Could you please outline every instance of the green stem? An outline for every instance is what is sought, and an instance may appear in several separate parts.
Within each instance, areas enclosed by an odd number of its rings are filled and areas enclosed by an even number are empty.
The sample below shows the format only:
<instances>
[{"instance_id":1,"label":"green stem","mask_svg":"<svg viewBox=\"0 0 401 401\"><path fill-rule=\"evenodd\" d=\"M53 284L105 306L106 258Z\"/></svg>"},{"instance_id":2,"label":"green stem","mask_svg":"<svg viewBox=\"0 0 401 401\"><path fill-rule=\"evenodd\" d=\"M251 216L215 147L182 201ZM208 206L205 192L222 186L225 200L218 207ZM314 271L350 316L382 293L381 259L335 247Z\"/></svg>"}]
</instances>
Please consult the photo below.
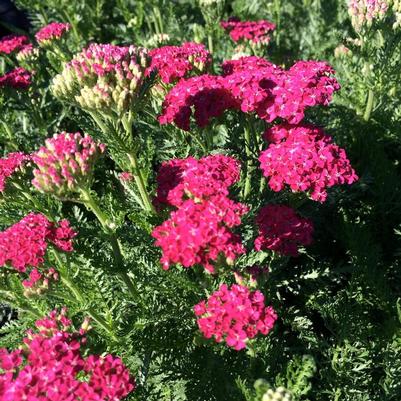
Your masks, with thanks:
<instances>
[{"instance_id":1,"label":"green stem","mask_svg":"<svg viewBox=\"0 0 401 401\"><path fill-rule=\"evenodd\" d=\"M368 93L368 97L366 105L365 112L363 118L365 121L369 121L373 109L374 101L374 94L373 90L370 89Z\"/></svg>"},{"instance_id":2,"label":"green stem","mask_svg":"<svg viewBox=\"0 0 401 401\"><path fill-rule=\"evenodd\" d=\"M136 154L133 152L129 152L131 153L127 153L128 158L132 167L132 171L134 178L135 182L140 193L145 210L150 212L155 213L155 210L148 193L146 187L142 172L138 165Z\"/></svg>"},{"instance_id":3,"label":"green stem","mask_svg":"<svg viewBox=\"0 0 401 401\"><path fill-rule=\"evenodd\" d=\"M250 128L247 122L244 128L245 149L246 155L246 175L244 191L244 198L245 200L248 196L251 190L251 166L252 162L251 157L251 153L250 132Z\"/></svg>"},{"instance_id":4,"label":"green stem","mask_svg":"<svg viewBox=\"0 0 401 401\"><path fill-rule=\"evenodd\" d=\"M117 273L124 282L132 295L135 299L140 299L139 295L137 291L130 278L124 269L124 261L119 241L115 233L111 231L107 215L102 211L95 200L92 196L89 190L81 189L82 200L88 209L92 211L95 215L101 224L105 232L108 236L112 247L116 268Z\"/></svg>"},{"instance_id":5,"label":"green stem","mask_svg":"<svg viewBox=\"0 0 401 401\"><path fill-rule=\"evenodd\" d=\"M92 319L100 325L114 340L118 340L114 333L111 325L101 316L92 308L86 308L85 310ZM60 276L63 283L74 295L81 305L85 305L85 299L80 290L69 278L66 274L60 272ZM59 262L59 259L57 254L57 258ZM56 252L53 253L56 254Z\"/></svg>"},{"instance_id":6,"label":"green stem","mask_svg":"<svg viewBox=\"0 0 401 401\"><path fill-rule=\"evenodd\" d=\"M213 37L211 33L209 33L208 36L208 48L210 53L213 54Z\"/></svg>"}]
</instances>

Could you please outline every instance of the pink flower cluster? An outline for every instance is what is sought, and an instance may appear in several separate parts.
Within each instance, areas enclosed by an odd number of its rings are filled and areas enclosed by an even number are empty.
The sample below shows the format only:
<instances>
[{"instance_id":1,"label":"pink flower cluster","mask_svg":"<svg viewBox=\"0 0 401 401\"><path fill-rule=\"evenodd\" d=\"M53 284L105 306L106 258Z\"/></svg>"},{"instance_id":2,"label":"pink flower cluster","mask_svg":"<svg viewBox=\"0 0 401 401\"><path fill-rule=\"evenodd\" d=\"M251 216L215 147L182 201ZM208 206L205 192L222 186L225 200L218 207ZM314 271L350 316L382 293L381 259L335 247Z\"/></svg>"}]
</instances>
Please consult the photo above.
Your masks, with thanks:
<instances>
[{"instance_id":1,"label":"pink flower cluster","mask_svg":"<svg viewBox=\"0 0 401 401\"><path fill-rule=\"evenodd\" d=\"M0 88L4 87L8 87L16 89L27 89L31 84L31 73L22 67L18 67L3 75L0 78Z\"/></svg>"},{"instance_id":2,"label":"pink flower cluster","mask_svg":"<svg viewBox=\"0 0 401 401\"><path fill-rule=\"evenodd\" d=\"M286 184L293 191L307 191L312 199L323 203L327 197L327 188L341 184L353 184L358 178L351 166L344 150L333 143L331 137L325 134L322 129L311 125L301 125L297 126L285 125L278 125L266 130L266 139L271 142L267 149L261 153L259 159L264 176L269 177L269 185L272 190L277 192L283 190Z\"/></svg>"},{"instance_id":3,"label":"pink flower cluster","mask_svg":"<svg viewBox=\"0 0 401 401\"><path fill-rule=\"evenodd\" d=\"M87 48L83 49L79 54L75 55L71 62L67 63L60 74L53 78L52 89L54 95L69 102L75 102L86 110L96 110L108 113L112 111L118 114L131 110L141 93L141 89L145 78L145 73L149 60L146 50L134 46L124 47L107 44L92 44Z\"/></svg>"},{"instance_id":4,"label":"pink flower cluster","mask_svg":"<svg viewBox=\"0 0 401 401\"><path fill-rule=\"evenodd\" d=\"M41 28L35 35L35 37L39 44L47 43L56 40L60 39L64 34L70 30L71 26L69 23L61 23L53 22Z\"/></svg>"},{"instance_id":5,"label":"pink flower cluster","mask_svg":"<svg viewBox=\"0 0 401 401\"><path fill-rule=\"evenodd\" d=\"M30 160L30 156L25 154L21 152L14 152L9 154L5 157L0 159L0 193L4 192L6 185L7 180L15 173L19 170Z\"/></svg>"},{"instance_id":6,"label":"pink flower cluster","mask_svg":"<svg viewBox=\"0 0 401 401\"><path fill-rule=\"evenodd\" d=\"M222 66L223 76L230 75L237 72L250 71L257 71L261 69L269 68L278 69L278 67L272 63L265 59L260 57L254 56L244 56L237 59L223 61Z\"/></svg>"},{"instance_id":7,"label":"pink flower cluster","mask_svg":"<svg viewBox=\"0 0 401 401\"><path fill-rule=\"evenodd\" d=\"M228 346L232 347L236 350L244 349L248 340L253 338L260 333L266 335L271 331L277 318L277 315L272 307L266 307L264 296L259 290L251 291L247 287L235 284L229 289L226 284L222 284L219 289L212 294L206 302L202 301L193 308L197 318L198 327L206 338L210 338L214 337L217 342L225 341Z\"/></svg>"},{"instance_id":8,"label":"pink flower cluster","mask_svg":"<svg viewBox=\"0 0 401 401\"><path fill-rule=\"evenodd\" d=\"M147 74L155 70L157 71L162 81L168 84L186 76L194 68L201 71L211 62L211 55L206 49L204 45L190 42L186 42L179 46L164 46L150 50L149 54L151 58L151 64L147 71Z\"/></svg>"},{"instance_id":9,"label":"pink flower cluster","mask_svg":"<svg viewBox=\"0 0 401 401\"><path fill-rule=\"evenodd\" d=\"M159 117L159 121L162 125L174 122L179 128L188 131L190 130L190 119L192 112L192 106L194 109L194 115L196 122L199 127L205 127L210 123L210 119L219 117L228 109L237 108L237 103L223 85L224 77L205 75L182 79L169 91L163 103L162 113Z\"/></svg>"},{"instance_id":10,"label":"pink flower cluster","mask_svg":"<svg viewBox=\"0 0 401 401\"><path fill-rule=\"evenodd\" d=\"M248 212L248 207L240 203L235 202L222 195L216 195L202 202L198 203L191 199L184 201L178 210L172 212L170 218L153 230L152 235L156 240L156 245L161 247L163 254L161 261L162 265L165 270L169 269L170 265L178 263L187 268L197 264L202 265L209 272L215 272L212 263L217 261L220 255L224 255L227 263L231 264L237 256L245 252L239 236L231 232L229 228L240 225L241 221L241 216Z\"/></svg>"},{"instance_id":11,"label":"pink flower cluster","mask_svg":"<svg viewBox=\"0 0 401 401\"><path fill-rule=\"evenodd\" d=\"M222 28L229 32L231 38L235 43L241 40L250 41L254 43L261 43L265 44L269 43L270 39L269 33L275 30L276 27L275 24L270 22L266 20L252 21L241 21L237 18L231 18L227 21L222 21L221 24Z\"/></svg>"},{"instance_id":12,"label":"pink flower cluster","mask_svg":"<svg viewBox=\"0 0 401 401\"><path fill-rule=\"evenodd\" d=\"M162 248L163 255L161 261L164 269L168 269L171 264L180 263L183 267L188 267L198 264L203 265L206 270L210 272L214 271L213 263L223 254L228 264L234 261L236 256L245 252L244 248L241 243L240 237L231 232L230 228L240 225L242 215L248 212L248 207L240 203L235 202L228 198L230 186L239 180L239 163L233 158L221 155L211 155L198 160L192 158L172 160L163 164L158 175L158 193L155 201L178 207L178 210L172 212L170 218L161 225L155 228L152 234L156 241L156 245Z\"/></svg>"},{"instance_id":13,"label":"pink flower cluster","mask_svg":"<svg viewBox=\"0 0 401 401\"><path fill-rule=\"evenodd\" d=\"M78 332L73 331L71 321L67 318L65 309L59 314L55 311L51 312L49 316L36 322L37 331L29 330L21 348L10 352L6 348L0 349L0 367L2 371L0 378L0 399L4 401L109 401L120 401L135 389L135 380L130 374L127 368L120 359L109 354L105 356L93 355L85 356L83 347L86 342L86 321Z\"/></svg>"},{"instance_id":14,"label":"pink flower cluster","mask_svg":"<svg viewBox=\"0 0 401 401\"><path fill-rule=\"evenodd\" d=\"M158 173L157 180L158 185L156 202L163 203L173 206L180 207L186 199L193 198L197 201L206 200L211 196L219 194L220 195L228 196L229 192L229 187L238 181L240 177L240 165L238 161L232 157L221 155L211 155L198 160L192 157L184 159L174 159L163 163Z\"/></svg>"},{"instance_id":15,"label":"pink flower cluster","mask_svg":"<svg viewBox=\"0 0 401 401\"><path fill-rule=\"evenodd\" d=\"M73 249L72 239L76 236L76 232L71 228L68 220L63 220L56 224L49 221L46 216L40 214L30 213L17 223L0 233L0 266L9 265L19 272L24 273L28 267L39 267L43 262L49 243L66 252L71 252Z\"/></svg>"},{"instance_id":16,"label":"pink flower cluster","mask_svg":"<svg viewBox=\"0 0 401 401\"><path fill-rule=\"evenodd\" d=\"M67 68L74 71L79 79L90 78L94 76L105 77L109 74L113 75L116 74L118 79L126 79L130 80L134 78L135 73L139 73L139 65L145 64L147 59L147 54L145 50L132 46L117 46L110 44L99 44L93 43L87 48L82 50L82 52L75 56L73 60L67 64Z\"/></svg>"},{"instance_id":17,"label":"pink flower cluster","mask_svg":"<svg viewBox=\"0 0 401 401\"><path fill-rule=\"evenodd\" d=\"M334 71L327 63L315 61L300 61L296 63L287 71L261 58L253 57L245 57L238 60L226 61L223 65L224 76L218 76L204 75L187 79L182 79L168 93L163 104L162 114L159 118L160 124L174 123L183 130L190 130L190 119L193 106L195 120L198 126L203 127L207 125L212 117L220 117L227 109L236 109L248 113L255 113L261 118L270 123L277 118L283 118L293 125L302 121L306 109L318 105L328 105L334 92L341 88L337 81L333 76Z\"/></svg>"},{"instance_id":18,"label":"pink flower cluster","mask_svg":"<svg viewBox=\"0 0 401 401\"><path fill-rule=\"evenodd\" d=\"M25 45L29 43L29 40L27 36L21 35L15 35L11 34L13 35L4 36L4 37L0 39L0 53L6 54L10 54L17 51L21 50L24 46Z\"/></svg>"},{"instance_id":19,"label":"pink flower cluster","mask_svg":"<svg viewBox=\"0 0 401 401\"><path fill-rule=\"evenodd\" d=\"M300 244L306 246L312 243L313 226L312 222L308 219L298 216L292 208L284 205L266 205L258 213L256 220L259 230L259 234L255 241L255 248L257 251L269 249L284 255L294 256L298 256L298 248Z\"/></svg>"},{"instance_id":20,"label":"pink flower cluster","mask_svg":"<svg viewBox=\"0 0 401 401\"><path fill-rule=\"evenodd\" d=\"M391 2L388 0L348 0L348 11L352 18L352 22L356 30L360 30L363 25L370 24L375 20L382 19L388 11Z\"/></svg>"},{"instance_id":21,"label":"pink flower cluster","mask_svg":"<svg viewBox=\"0 0 401 401\"><path fill-rule=\"evenodd\" d=\"M72 192L77 192L81 188L87 188L92 180L93 168L96 160L105 150L105 145L97 143L88 135L82 135L79 133L70 133L62 132L46 140L45 145L40 148L36 153L32 154L32 160L38 167L33 171L34 177L32 184L40 191L61 195Z\"/></svg>"}]
</instances>

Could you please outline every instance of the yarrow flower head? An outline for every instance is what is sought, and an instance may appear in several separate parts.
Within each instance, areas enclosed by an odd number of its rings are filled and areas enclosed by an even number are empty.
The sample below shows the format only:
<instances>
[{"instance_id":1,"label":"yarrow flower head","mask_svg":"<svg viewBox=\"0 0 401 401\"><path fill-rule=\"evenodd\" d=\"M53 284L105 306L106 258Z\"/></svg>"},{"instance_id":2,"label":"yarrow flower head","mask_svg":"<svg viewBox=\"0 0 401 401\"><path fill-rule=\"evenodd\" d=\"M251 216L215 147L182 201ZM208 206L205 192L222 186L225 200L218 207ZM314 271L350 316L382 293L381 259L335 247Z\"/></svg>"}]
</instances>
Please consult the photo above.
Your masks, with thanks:
<instances>
[{"instance_id":1,"label":"yarrow flower head","mask_svg":"<svg viewBox=\"0 0 401 401\"><path fill-rule=\"evenodd\" d=\"M332 142L332 138L324 133L323 129L310 125L301 125L297 126L285 125L277 125L267 130L265 136L270 143L267 149L261 153L259 159L264 176L268 178L270 188L276 192L283 190L287 184L293 192L308 192L311 199L321 202L325 201L327 197L327 188L341 184L353 184L358 178L349 161L344 150Z\"/></svg>"},{"instance_id":2,"label":"yarrow flower head","mask_svg":"<svg viewBox=\"0 0 401 401\"><path fill-rule=\"evenodd\" d=\"M241 21L237 18L233 17L226 21L222 21L221 24L222 28L229 32L231 38L235 43L241 40L245 41L249 41L256 44L267 44L270 42L270 38L269 33L275 30L276 27L275 24L270 22L266 20L252 21Z\"/></svg>"},{"instance_id":3,"label":"yarrow flower head","mask_svg":"<svg viewBox=\"0 0 401 401\"><path fill-rule=\"evenodd\" d=\"M70 193L78 192L82 189L88 189L93 179L93 171L95 163L99 156L105 152L105 145L96 142L88 135L83 135L79 133L70 133L62 132L61 134L57 134L45 141L45 146L42 146L36 153L32 154L32 159L37 168L33 171L34 177L32 184L40 191L46 193L51 193L60 196Z\"/></svg>"},{"instance_id":4,"label":"yarrow flower head","mask_svg":"<svg viewBox=\"0 0 401 401\"><path fill-rule=\"evenodd\" d=\"M284 205L266 205L258 213L256 220L259 230L259 234L255 241L255 249L258 251L269 249L284 255L293 256L298 256L298 246L306 246L312 243L313 225L311 221L305 218L299 217L292 208Z\"/></svg>"},{"instance_id":5,"label":"yarrow flower head","mask_svg":"<svg viewBox=\"0 0 401 401\"><path fill-rule=\"evenodd\" d=\"M10 351L4 348L0 350L0 398L5 401L45 400L60 401L70 400L91 401L120 401L136 389L135 381L121 359L110 354L102 356L96 355L87 355L84 348L86 341L86 321L79 331L74 331L64 308L61 312L53 311L47 317L36 322L36 330L29 330L20 349Z\"/></svg>"},{"instance_id":6,"label":"yarrow flower head","mask_svg":"<svg viewBox=\"0 0 401 401\"><path fill-rule=\"evenodd\" d=\"M231 232L230 228L240 225L241 221L241 216L248 212L248 207L240 203L235 202L222 195L216 195L203 202L198 203L191 199L184 201L178 210L172 212L170 218L153 230L152 235L156 240L156 245L161 247L162 253L161 264L166 271L173 264L180 264L186 268L201 264L208 272L214 272L215 268L212 263L218 261L219 257L224 257L230 265L238 255L243 254L245 250L241 243L239 236Z\"/></svg>"},{"instance_id":7,"label":"yarrow flower head","mask_svg":"<svg viewBox=\"0 0 401 401\"><path fill-rule=\"evenodd\" d=\"M12 176L23 168L26 163L30 160L30 156L25 154L22 152L14 152L9 154L5 157L0 159L0 193L3 193L5 191L7 182Z\"/></svg>"},{"instance_id":8,"label":"yarrow flower head","mask_svg":"<svg viewBox=\"0 0 401 401\"><path fill-rule=\"evenodd\" d=\"M259 58L248 57L239 60L227 62L223 65L226 75L224 83L225 87L240 104L241 111L249 113L256 112L258 116L268 122L272 122L277 118L282 118L293 124L298 124L304 117L305 110L310 107L321 105L327 106L331 101L333 93L341 88L334 76L334 69L325 62L311 61L300 61L296 63L287 71L280 68L273 64L268 64Z\"/></svg>"},{"instance_id":9,"label":"yarrow flower head","mask_svg":"<svg viewBox=\"0 0 401 401\"><path fill-rule=\"evenodd\" d=\"M261 69L267 68L278 69L281 71L277 66L265 59L260 57L254 56L242 56L237 59L227 60L222 63L223 76L230 75L237 72L252 71L257 71Z\"/></svg>"},{"instance_id":10,"label":"yarrow flower head","mask_svg":"<svg viewBox=\"0 0 401 401\"><path fill-rule=\"evenodd\" d=\"M156 202L178 207L187 199L191 198L197 201L206 200L210 197L218 194L228 196L228 188L240 179L240 165L238 161L232 157L221 155L210 155L198 160L192 157L184 159L174 159L163 163L159 171L157 178L158 185Z\"/></svg>"},{"instance_id":11,"label":"yarrow flower head","mask_svg":"<svg viewBox=\"0 0 401 401\"><path fill-rule=\"evenodd\" d=\"M0 88L8 88L19 89L23 90L28 88L31 84L31 73L22 67L18 67L13 70L5 74L0 76Z\"/></svg>"},{"instance_id":12,"label":"yarrow flower head","mask_svg":"<svg viewBox=\"0 0 401 401\"><path fill-rule=\"evenodd\" d=\"M113 111L118 114L122 112L131 110L139 99L145 76L145 71L149 64L149 58L145 49L132 46L126 47L116 46L109 44L92 44L75 56L72 61L66 64L62 72L53 79L52 90L55 96L70 102L75 102L84 109L88 110L105 111L109 113Z\"/></svg>"},{"instance_id":13,"label":"yarrow flower head","mask_svg":"<svg viewBox=\"0 0 401 401\"><path fill-rule=\"evenodd\" d=\"M369 27L375 20L379 20L383 19L387 12L389 8L390 4L389 0L348 0L348 11L350 15L352 20L352 24L356 31L360 31L365 25Z\"/></svg>"},{"instance_id":14,"label":"yarrow flower head","mask_svg":"<svg viewBox=\"0 0 401 401\"><path fill-rule=\"evenodd\" d=\"M150 50L149 55L151 58L151 64L146 73L149 74L153 71L157 71L158 74L163 82L168 84L173 82L188 75L193 69L202 72L211 62L211 55L206 49L204 45L190 42L186 42L179 46L165 46Z\"/></svg>"},{"instance_id":15,"label":"yarrow flower head","mask_svg":"<svg viewBox=\"0 0 401 401\"><path fill-rule=\"evenodd\" d=\"M56 40L60 40L66 32L70 31L71 25L68 23L63 23L53 22L41 28L35 35L36 41L42 46L47 46L52 42Z\"/></svg>"},{"instance_id":16,"label":"yarrow flower head","mask_svg":"<svg viewBox=\"0 0 401 401\"><path fill-rule=\"evenodd\" d=\"M12 53L20 51L23 47L29 43L29 40L27 36L21 35L15 35L11 34L13 35L7 35L0 39L0 54L6 54L8 55Z\"/></svg>"},{"instance_id":17,"label":"yarrow flower head","mask_svg":"<svg viewBox=\"0 0 401 401\"><path fill-rule=\"evenodd\" d=\"M219 289L212 294L206 301L202 301L194 307L194 311L197 317L197 323L200 330L207 339L214 337L215 341L219 343L225 341L228 346L238 350L246 348L248 340L252 339L259 334L266 335L271 331L277 318L277 315L272 307L266 307L264 295L258 290L252 291L247 287L235 284L228 288L227 284L222 284Z\"/></svg>"},{"instance_id":18,"label":"yarrow flower head","mask_svg":"<svg viewBox=\"0 0 401 401\"><path fill-rule=\"evenodd\" d=\"M205 75L180 80L170 91L167 95L163 103L162 113L159 117L159 121L162 125L174 122L179 128L188 131L190 130L190 119L193 107L194 111L194 115L196 123L199 127L206 127L210 122L211 118L218 118L228 109L238 108L238 105L231 95L225 88L223 84L224 78L205 74Z\"/></svg>"},{"instance_id":19,"label":"yarrow flower head","mask_svg":"<svg viewBox=\"0 0 401 401\"><path fill-rule=\"evenodd\" d=\"M306 109L317 105L327 106L330 102L334 92L341 88L334 76L334 70L326 62L310 61L301 61L296 63L287 71L261 58L251 56L223 62L223 76L204 75L180 80L177 85L170 90L165 99L159 122L165 124L174 122L180 129L190 130L190 119L193 108L196 123L200 128L209 124L212 117L219 117L228 109L240 110L246 113L255 113L267 122L271 122L278 118L286 120L292 124L298 124L304 117Z\"/></svg>"},{"instance_id":20,"label":"yarrow flower head","mask_svg":"<svg viewBox=\"0 0 401 401\"><path fill-rule=\"evenodd\" d=\"M67 220L62 220L58 224L50 222L43 214L30 213L17 223L0 233L0 266L8 265L19 272L24 273L28 267L40 267L44 262L44 258L49 244L53 245L58 249L70 253L73 249L72 241L76 234Z\"/></svg>"}]
</instances>

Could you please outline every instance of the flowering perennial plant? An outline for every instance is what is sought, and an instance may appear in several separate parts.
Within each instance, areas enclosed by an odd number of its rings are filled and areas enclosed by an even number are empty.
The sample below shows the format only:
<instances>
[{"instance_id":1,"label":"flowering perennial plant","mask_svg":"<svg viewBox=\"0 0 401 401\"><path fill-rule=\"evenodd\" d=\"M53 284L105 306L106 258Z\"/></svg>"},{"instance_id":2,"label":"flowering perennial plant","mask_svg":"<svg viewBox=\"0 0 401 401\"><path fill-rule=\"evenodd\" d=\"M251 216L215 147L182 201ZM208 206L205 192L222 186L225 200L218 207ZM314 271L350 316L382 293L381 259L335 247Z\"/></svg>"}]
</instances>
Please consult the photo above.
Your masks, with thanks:
<instances>
[{"instance_id":1,"label":"flowering perennial plant","mask_svg":"<svg viewBox=\"0 0 401 401\"><path fill-rule=\"evenodd\" d=\"M15 89L27 89L31 84L31 73L22 67L18 67L3 75L0 78L0 90L3 86L5 88L9 87Z\"/></svg>"},{"instance_id":2,"label":"flowering perennial plant","mask_svg":"<svg viewBox=\"0 0 401 401\"><path fill-rule=\"evenodd\" d=\"M0 193L5 192L7 180L11 178L13 174L21 170L26 163L30 160L30 156L25 154L22 152L14 152L9 154L5 157L0 159Z\"/></svg>"},{"instance_id":3,"label":"flowering perennial plant","mask_svg":"<svg viewBox=\"0 0 401 401\"><path fill-rule=\"evenodd\" d=\"M217 342L225 341L227 345L237 350L245 348L249 339L253 339L256 335L260 334L267 335L272 329L277 318L277 315L272 307L266 307L264 295L259 291L250 291L249 288L235 284L228 288L227 284L222 284L219 289L210 296L207 301L202 301L194 307L194 312L198 318L197 321L199 328L206 338L210 338L214 337Z\"/></svg>"},{"instance_id":4,"label":"flowering perennial plant","mask_svg":"<svg viewBox=\"0 0 401 401\"><path fill-rule=\"evenodd\" d=\"M69 23L60 23L54 22L45 26L38 31L35 35L36 40L42 46L50 44L53 40L60 40L64 34L70 30L71 26Z\"/></svg>"},{"instance_id":5,"label":"flowering perennial plant","mask_svg":"<svg viewBox=\"0 0 401 401\"><path fill-rule=\"evenodd\" d=\"M2 54L6 54L8 55L12 53L20 51L23 47L29 43L29 40L27 36L21 35L15 35L11 34L13 35L7 35L0 39L0 55Z\"/></svg>"},{"instance_id":6,"label":"flowering perennial plant","mask_svg":"<svg viewBox=\"0 0 401 401\"><path fill-rule=\"evenodd\" d=\"M246 41L250 41L254 43L260 43L267 44L270 42L270 38L269 33L275 30L276 27L275 24L270 22L266 20L252 21L241 21L237 18L231 18L227 21L222 21L221 25L225 30L229 32L231 39L235 42L242 40Z\"/></svg>"},{"instance_id":7,"label":"flowering perennial plant","mask_svg":"<svg viewBox=\"0 0 401 401\"><path fill-rule=\"evenodd\" d=\"M214 272L215 268L211 263L217 261L220 255L224 256L228 264L232 264L238 255L243 254L245 250L238 235L234 234L230 229L241 224L241 217L248 212L248 207L240 203L235 202L222 195L217 195L199 203L190 198L182 203L177 211L173 211L169 219L153 230L152 235L156 240L156 245L161 247L163 255L160 261L165 270L169 269L171 264L180 264L186 268L201 264L208 272Z\"/></svg>"},{"instance_id":8,"label":"flowering perennial plant","mask_svg":"<svg viewBox=\"0 0 401 401\"><path fill-rule=\"evenodd\" d=\"M206 200L211 196L216 195L221 195L228 196L228 191L230 186L239 181L240 171L240 165L238 161L232 157L221 155L211 155L198 160L192 157L184 159L174 159L163 163L159 171L157 178L158 187L156 201L162 203L177 207L181 206L187 198L193 198L197 201Z\"/></svg>"},{"instance_id":9,"label":"flowering perennial plant","mask_svg":"<svg viewBox=\"0 0 401 401\"><path fill-rule=\"evenodd\" d=\"M270 143L267 149L260 154L259 161L265 177L269 178L269 187L276 192L283 190L287 184L293 192L308 192L311 199L321 202L325 201L327 197L327 188L341 184L353 184L358 178L349 161L344 150L332 142L332 138L324 133L323 129L310 125L301 125L297 126L285 125L277 125L267 130L265 136Z\"/></svg>"},{"instance_id":10,"label":"flowering perennial plant","mask_svg":"<svg viewBox=\"0 0 401 401\"><path fill-rule=\"evenodd\" d=\"M193 70L203 71L211 62L211 55L206 49L204 45L190 42L186 42L179 46L165 46L150 50L149 55L151 58L151 64L147 71L147 74L156 70L162 81L167 84L172 83L177 80L184 77Z\"/></svg>"},{"instance_id":11,"label":"flowering perennial plant","mask_svg":"<svg viewBox=\"0 0 401 401\"><path fill-rule=\"evenodd\" d=\"M238 60L231 60L223 63L223 72L226 76L218 76L204 75L187 79L182 79L167 95L163 104L163 109L158 121L162 124L174 123L183 130L190 130L191 107L194 107L194 117L198 126L203 127L209 124L212 117L220 117L227 109L236 109L246 113L255 113L261 118L270 123L277 118L282 118L293 124L297 124L302 121L306 109L318 105L326 106L330 103L333 93L341 88L334 76L334 70L326 62L308 61L301 61L296 63L287 71L280 68L260 58L254 57L245 57Z\"/></svg>"},{"instance_id":12,"label":"flowering perennial plant","mask_svg":"<svg viewBox=\"0 0 401 401\"><path fill-rule=\"evenodd\" d=\"M124 111L128 111L133 108L138 100L145 77L145 71L148 66L149 60L146 49L133 46L124 47L107 44L92 44L75 56L72 61L65 65L62 72L53 79L52 89L55 96L70 102L74 101L84 109L89 110L102 110L109 114L112 110L119 115Z\"/></svg>"},{"instance_id":13,"label":"flowering perennial plant","mask_svg":"<svg viewBox=\"0 0 401 401\"><path fill-rule=\"evenodd\" d=\"M0 398L5 401L68 401L120 401L136 388L135 381L121 359L108 354L104 356L92 355L84 356L88 321L84 323L79 331L74 331L71 321L67 318L65 308L59 313L55 311L51 312L48 317L36 321L36 331L29 329L20 349L9 351L5 349L0 349Z\"/></svg>"},{"instance_id":14,"label":"flowering perennial plant","mask_svg":"<svg viewBox=\"0 0 401 401\"><path fill-rule=\"evenodd\" d=\"M32 183L40 192L51 193L60 196L70 193L78 192L82 189L86 189L90 186L93 176L93 167L98 157L105 152L105 145L96 142L88 135L83 135L79 133L70 133L62 132L46 140L45 145L40 148L36 153L32 154L32 160L36 165L37 168L33 171L34 177Z\"/></svg>"},{"instance_id":15,"label":"flowering perennial plant","mask_svg":"<svg viewBox=\"0 0 401 401\"><path fill-rule=\"evenodd\" d=\"M312 243L313 226L311 220L299 217L293 209L284 205L266 205L258 213L256 220L259 230L259 234L255 241L255 249L259 251L269 249L284 255L293 256L298 256L298 246L302 245L306 246Z\"/></svg>"},{"instance_id":16,"label":"flowering perennial plant","mask_svg":"<svg viewBox=\"0 0 401 401\"><path fill-rule=\"evenodd\" d=\"M73 249L72 241L76 234L67 220L62 220L58 224L50 222L44 214L30 213L18 222L4 231L0 232L0 266L9 265L19 272L24 273L28 267L38 267L43 264L45 255L49 244L53 245L59 250L70 253Z\"/></svg>"}]
</instances>

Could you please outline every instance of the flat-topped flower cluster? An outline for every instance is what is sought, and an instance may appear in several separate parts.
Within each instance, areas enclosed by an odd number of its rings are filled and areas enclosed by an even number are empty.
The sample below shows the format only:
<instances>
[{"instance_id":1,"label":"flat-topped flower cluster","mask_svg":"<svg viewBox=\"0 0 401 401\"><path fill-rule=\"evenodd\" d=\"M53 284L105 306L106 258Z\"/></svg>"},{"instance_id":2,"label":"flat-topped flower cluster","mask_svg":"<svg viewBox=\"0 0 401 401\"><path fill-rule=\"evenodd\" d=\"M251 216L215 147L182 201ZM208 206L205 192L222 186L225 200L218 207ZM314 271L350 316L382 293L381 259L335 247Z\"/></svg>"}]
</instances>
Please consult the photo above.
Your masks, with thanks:
<instances>
[{"instance_id":1,"label":"flat-topped flower cluster","mask_svg":"<svg viewBox=\"0 0 401 401\"><path fill-rule=\"evenodd\" d=\"M164 268L168 269L171 264L180 264L185 267L201 265L209 272L214 272L214 264L222 255L228 263L232 263L238 255L245 252L238 235L234 234L230 229L241 224L241 216L248 212L248 207L229 198L229 187L239 180L239 163L235 159L222 155L213 155L197 160L193 158L173 160L165 163L161 166L158 177L158 195L156 199L158 203L175 206L179 209L171 212L170 218L161 225L155 228L152 234L156 240L156 244L162 248L163 254L161 261Z\"/></svg>"},{"instance_id":2,"label":"flat-topped flower cluster","mask_svg":"<svg viewBox=\"0 0 401 401\"><path fill-rule=\"evenodd\" d=\"M100 356L92 354L85 355L86 334L89 322L85 320L79 331L74 331L71 320L68 319L65 308L61 312L55 311L51 312L48 317L36 321L36 330L29 330L20 348L11 352L6 349L0 349L0 398L5 401L26 401L41 400L64 401L69 400L92 401L120 401L136 388L135 381L121 359L109 354Z\"/></svg>"},{"instance_id":3,"label":"flat-topped flower cluster","mask_svg":"<svg viewBox=\"0 0 401 401\"><path fill-rule=\"evenodd\" d=\"M228 346L232 347L236 350L240 350L246 347L246 342L250 339L252 339L259 333L266 335L271 331L277 318L277 315L272 307L265 307L264 296L259 290L253 291L244 286L235 284L229 288L226 284L222 284L219 289L210 296L207 301L202 301L194 307L194 312L198 318L197 321L199 328L206 338L213 338L218 342L225 341Z\"/></svg>"}]
</instances>

